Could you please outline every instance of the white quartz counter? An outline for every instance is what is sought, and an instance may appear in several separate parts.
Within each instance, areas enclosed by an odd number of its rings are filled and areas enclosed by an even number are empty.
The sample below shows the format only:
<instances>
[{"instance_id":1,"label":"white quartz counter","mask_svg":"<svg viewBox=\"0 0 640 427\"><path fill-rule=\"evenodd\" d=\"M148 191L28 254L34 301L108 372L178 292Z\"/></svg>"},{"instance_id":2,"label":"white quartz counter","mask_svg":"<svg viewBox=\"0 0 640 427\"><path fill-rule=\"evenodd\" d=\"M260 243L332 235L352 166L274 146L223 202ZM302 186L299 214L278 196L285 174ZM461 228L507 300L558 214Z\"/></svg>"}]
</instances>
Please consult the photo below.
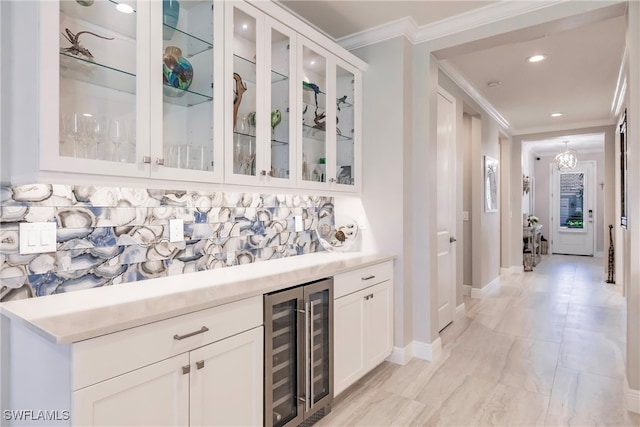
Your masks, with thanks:
<instances>
[{"instance_id":1,"label":"white quartz counter","mask_svg":"<svg viewBox=\"0 0 640 427\"><path fill-rule=\"evenodd\" d=\"M23 322L30 328L47 339L59 344L72 343L246 298L271 292L394 259L391 255L363 253L332 253L323 252L212 270L147 280L68 293L8 302L0 304L0 313L14 321Z\"/></svg>"}]
</instances>

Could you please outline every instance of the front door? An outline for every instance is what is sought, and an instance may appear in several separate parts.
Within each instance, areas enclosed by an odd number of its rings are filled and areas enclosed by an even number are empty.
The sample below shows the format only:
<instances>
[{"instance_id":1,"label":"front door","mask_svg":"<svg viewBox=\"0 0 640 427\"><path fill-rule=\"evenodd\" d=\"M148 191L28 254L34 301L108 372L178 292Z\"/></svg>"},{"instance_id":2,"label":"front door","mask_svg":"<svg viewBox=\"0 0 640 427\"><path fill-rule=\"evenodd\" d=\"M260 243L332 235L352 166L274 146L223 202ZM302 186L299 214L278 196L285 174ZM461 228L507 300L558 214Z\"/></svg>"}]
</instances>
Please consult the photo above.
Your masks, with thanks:
<instances>
[{"instance_id":1,"label":"front door","mask_svg":"<svg viewBox=\"0 0 640 427\"><path fill-rule=\"evenodd\" d=\"M552 252L558 254L583 255L594 256L594 240L595 202L593 180L594 182L594 162L579 162L574 169L567 171L559 171L552 168L552 177L553 189L551 193L552 201L552 211L551 215L552 229Z\"/></svg>"},{"instance_id":2,"label":"front door","mask_svg":"<svg viewBox=\"0 0 640 427\"><path fill-rule=\"evenodd\" d=\"M437 110L437 253L438 301L438 325L440 331L453 321L455 306L455 285L456 281L455 260L455 239L453 232L455 225L455 211L454 207L456 184L455 161L455 98L440 88L438 95Z\"/></svg>"}]
</instances>

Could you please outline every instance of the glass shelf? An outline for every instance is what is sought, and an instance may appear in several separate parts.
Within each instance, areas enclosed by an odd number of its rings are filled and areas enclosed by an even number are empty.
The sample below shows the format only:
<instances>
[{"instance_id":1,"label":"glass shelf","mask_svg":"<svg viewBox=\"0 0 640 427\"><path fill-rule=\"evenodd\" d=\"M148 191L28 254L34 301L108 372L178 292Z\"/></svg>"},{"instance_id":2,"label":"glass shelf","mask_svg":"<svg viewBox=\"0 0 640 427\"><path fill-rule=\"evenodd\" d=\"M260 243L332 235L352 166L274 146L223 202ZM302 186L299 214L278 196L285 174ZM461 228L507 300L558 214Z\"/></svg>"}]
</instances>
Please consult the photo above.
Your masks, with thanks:
<instances>
[{"instance_id":1,"label":"glass shelf","mask_svg":"<svg viewBox=\"0 0 640 427\"><path fill-rule=\"evenodd\" d=\"M249 134L240 132L233 131L234 135L236 135L244 137L252 138L256 138L256 136L254 135Z\"/></svg>"},{"instance_id":2,"label":"glass shelf","mask_svg":"<svg viewBox=\"0 0 640 427\"><path fill-rule=\"evenodd\" d=\"M271 139L271 145L272 149L274 147L288 146L290 142L286 141L282 141L274 139Z\"/></svg>"},{"instance_id":3,"label":"glass shelf","mask_svg":"<svg viewBox=\"0 0 640 427\"><path fill-rule=\"evenodd\" d=\"M164 47L171 46L178 46L183 52L184 57L190 58L203 52L211 50L214 46L212 42L205 40L183 31L175 27L170 26L166 24L163 24L163 29L171 29L173 33L172 39L164 41Z\"/></svg>"},{"instance_id":4,"label":"glass shelf","mask_svg":"<svg viewBox=\"0 0 640 427\"><path fill-rule=\"evenodd\" d=\"M322 129L315 128L309 125L303 124L303 137L315 140L321 142L325 142L325 137L326 131ZM352 141L353 139L352 137L344 136L345 135L336 134L336 138L338 142L345 141Z\"/></svg>"},{"instance_id":5,"label":"glass shelf","mask_svg":"<svg viewBox=\"0 0 640 427\"><path fill-rule=\"evenodd\" d=\"M212 101L213 97L210 95L203 94L189 90L185 90L185 95L178 97L173 97L165 95L163 97L164 102L185 107L189 107L203 103Z\"/></svg>"},{"instance_id":6,"label":"glass shelf","mask_svg":"<svg viewBox=\"0 0 640 427\"><path fill-rule=\"evenodd\" d=\"M72 79L115 90L132 94L136 94L136 75L131 73L102 64L83 59L76 56L64 53L60 53L60 73L62 78Z\"/></svg>"},{"instance_id":7,"label":"glass shelf","mask_svg":"<svg viewBox=\"0 0 640 427\"><path fill-rule=\"evenodd\" d=\"M89 7L83 6L75 1L60 1L60 9L61 13L71 18L81 20L103 28L107 28L111 31L132 39L136 39L136 23L135 14L131 14L131 19L122 18L127 16L115 9L119 2L112 0L108 1L96 1ZM64 33L64 28L60 30Z\"/></svg>"},{"instance_id":8,"label":"glass shelf","mask_svg":"<svg viewBox=\"0 0 640 427\"><path fill-rule=\"evenodd\" d=\"M244 58L240 56L234 54L234 72L239 74L242 78L243 82L249 82L255 84L255 81L250 80L245 77L250 76L255 79L256 73L256 63L250 60ZM275 83L288 80L288 77L282 74L272 70L271 73L271 84Z\"/></svg>"}]
</instances>

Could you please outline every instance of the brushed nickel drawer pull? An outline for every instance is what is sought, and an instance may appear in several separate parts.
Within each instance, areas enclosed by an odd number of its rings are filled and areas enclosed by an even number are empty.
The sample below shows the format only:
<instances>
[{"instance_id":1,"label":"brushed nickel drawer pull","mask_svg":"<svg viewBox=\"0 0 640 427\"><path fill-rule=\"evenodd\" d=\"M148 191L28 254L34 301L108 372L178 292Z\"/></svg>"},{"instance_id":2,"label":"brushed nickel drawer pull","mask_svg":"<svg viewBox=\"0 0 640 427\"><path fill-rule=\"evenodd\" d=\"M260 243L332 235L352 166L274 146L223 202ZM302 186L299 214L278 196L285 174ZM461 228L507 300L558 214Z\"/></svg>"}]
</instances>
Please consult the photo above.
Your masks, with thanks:
<instances>
[{"instance_id":1,"label":"brushed nickel drawer pull","mask_svg":"<svg viewBox=\"0 0 640 427\"><path fill-rule=\"evenodd\" d=\"M209 331L210 330L206 326L202 326L200 330L189 333L182 335L175 334L174 337L173 335L174 340L180 340L199 334Z\"/></svg>"},{"instance_id":2,"label":"brushed nickel drawer pull","mask_svg":"<svg viewBox=\"0 0 640 427\"><path fill-rule=\"evenodd\" d=\"M186 374L188 374L190 371L190 365L185 365L187 366L182 366L182 371L183 375Z\"/></svg>"},{"instance_id":3,"label":"brushed nickel drawer pull","mask_svg":"<svg viewBox=\"0 0 640 427\"><path fill-rule=\"evenodd\" d=\"M205 365L205 361L203 360L199 361L197 361L196 364L197 369L202 369Z\"/></svg>"},{"instance_id":4,"label":"brushed nickel drawer pull","mask_svg":"<svg viewBox=\"0 0 640 427\"><path fill-rule=\"evenodd\" d=\"M369 280L375 278L375 275L369 275L371 276L363 277L362 276L361 280Z\"/></svg>"}]
</instances>

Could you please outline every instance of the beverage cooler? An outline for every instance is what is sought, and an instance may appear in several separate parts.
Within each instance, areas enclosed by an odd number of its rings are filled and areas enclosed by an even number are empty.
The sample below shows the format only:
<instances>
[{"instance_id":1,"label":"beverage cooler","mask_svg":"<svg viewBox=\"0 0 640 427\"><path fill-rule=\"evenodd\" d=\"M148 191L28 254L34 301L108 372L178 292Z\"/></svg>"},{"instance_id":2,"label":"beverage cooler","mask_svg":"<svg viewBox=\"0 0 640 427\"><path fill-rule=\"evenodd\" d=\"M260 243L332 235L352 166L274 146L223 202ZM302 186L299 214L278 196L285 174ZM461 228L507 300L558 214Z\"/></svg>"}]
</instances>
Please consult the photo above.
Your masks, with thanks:
<instances>
[{"instance_id":1,"label":"beverage cooler","mask_svg":"<svg viewBox=\"0 0 640 427\"><path fill-rule=\"evenodd\" d=\"M265 394L265 425L269 427L308 425L312 424L329 412L333 397L333 280L328 278L264 296L265 335Z\"/></svg>"}]
</instances>

